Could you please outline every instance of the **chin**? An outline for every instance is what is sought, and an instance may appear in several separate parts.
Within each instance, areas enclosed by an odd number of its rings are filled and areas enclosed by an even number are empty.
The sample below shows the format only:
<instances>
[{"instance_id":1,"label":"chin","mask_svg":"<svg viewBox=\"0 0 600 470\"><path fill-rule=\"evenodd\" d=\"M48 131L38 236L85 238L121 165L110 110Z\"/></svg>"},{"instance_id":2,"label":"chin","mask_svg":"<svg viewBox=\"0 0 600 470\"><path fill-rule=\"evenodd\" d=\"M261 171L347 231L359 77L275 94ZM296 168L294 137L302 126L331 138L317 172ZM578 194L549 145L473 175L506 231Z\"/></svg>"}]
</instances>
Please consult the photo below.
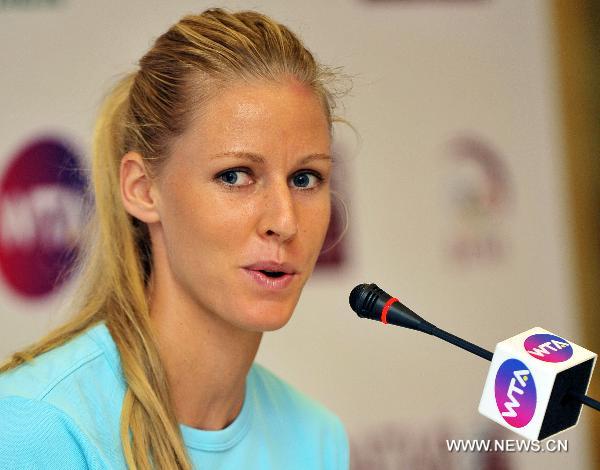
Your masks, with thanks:
<instances>
[{"instance_id":1,"label":"chin","mask_svg":"<svg viewBox=\"0 0 600 470\"><path fill-rule=\"evenodd\" d=\"M248 331L261 332L275 331L283 327L288 323L292 316L296 303L290 306L289 303L269 302L259 302L254 304L251 308L244 309L240 309L239 312L244 312L242 316L237 318L237 322L239 327Z\"/></svg>"}]
</instances>

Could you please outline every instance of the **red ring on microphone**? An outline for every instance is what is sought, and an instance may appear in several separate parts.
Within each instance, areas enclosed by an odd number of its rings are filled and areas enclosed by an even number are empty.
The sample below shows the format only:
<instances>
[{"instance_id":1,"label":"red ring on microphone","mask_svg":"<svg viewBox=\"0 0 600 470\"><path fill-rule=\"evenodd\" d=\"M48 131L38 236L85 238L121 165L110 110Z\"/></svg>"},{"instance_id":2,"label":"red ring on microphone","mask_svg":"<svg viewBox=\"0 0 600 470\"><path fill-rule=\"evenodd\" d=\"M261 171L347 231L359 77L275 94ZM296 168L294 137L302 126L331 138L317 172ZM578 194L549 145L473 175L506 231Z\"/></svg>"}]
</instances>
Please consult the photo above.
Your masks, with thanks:
<instances>
[{"instance_id":1,"label":"red ring on microphone","mask_svg":"<svg viewBox=\"0 0 600 470\"><path fill-rule=\"evenodd\" d=\"M400 301L396 298L390 298L383 307L380 321L385 324L388 324L387 319L387 314L392 304Z\"/></svg>"}]
</instances>

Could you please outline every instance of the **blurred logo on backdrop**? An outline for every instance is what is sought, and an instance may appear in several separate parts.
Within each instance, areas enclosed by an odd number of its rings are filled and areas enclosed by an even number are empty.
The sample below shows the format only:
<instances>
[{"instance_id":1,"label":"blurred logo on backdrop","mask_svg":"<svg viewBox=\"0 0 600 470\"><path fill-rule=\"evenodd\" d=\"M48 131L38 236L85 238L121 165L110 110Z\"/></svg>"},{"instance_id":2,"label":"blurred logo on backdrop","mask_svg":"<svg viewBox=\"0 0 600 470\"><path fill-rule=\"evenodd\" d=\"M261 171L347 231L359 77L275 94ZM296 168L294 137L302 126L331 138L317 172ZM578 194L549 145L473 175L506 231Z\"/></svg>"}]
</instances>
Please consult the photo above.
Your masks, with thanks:
<instances>
[{"instance_id":1,"label":"blurred logo on backdrop","mask_svg":"<svg viewBox=\"0 0 600 470\"><path fill-rule=\"evenodd\" d=\"M349 218L348 213L349 198L346 188L346 181L350 178L349 169L345 162L345 157L351 154L350 146L338 141L334 143L333 153L335 161L330 181L331 193L331 211L329 224L325 239L319 256L316 265L316 270L334 270L343 268L347 263L349 258L348 241Z\"/></svg>"},{"instance_id":2,"label":"blurred logo on backdrop","mask_svg":"<svg viewBox=\"0 0 600 470\"><path fill-rule=\"evenodd\" d=\"M450 210L448 214L451 219L451 234L448 248L452 259L461 264L468 264L480 262L497 262L505 257L507 250L507 238L505 234L505 214L512 198L512 190L509 178L509 172L503 157L482 139L475 136L461 136L451 141L448 147L448 161L450 165L448 182Z\"/></svg>"},{"instance_id":3,"label":"blurred logo on backdrop","mask_svg":"<svg viewBox=\"0 0 600 470\"><path fill-rule=\"evenodd\" d=\"M508 436L509 431L492 423L484 423L483 427L472 425L457 425L458 420L445 419L422 421L413 419L408 421L392 421L376 422L362 426L360 430L350 433L351 470L396 470L400 469L421 470L448 470L461 469L494 470L509 470L517 467L513 464L514 459L512 453L493 450L473 453L467 452L448 452L448 440L471 439L502 440Z\"/></svg>"},{"instance_id":4,"label":"blurred logo on backdrop","mask_svg":"<svg viewBox=\"0 0 600 470\"><path fill-rule=\"evenodd\" d=\"M61 138L43 137L32 140L11 156L4 172L0 177L0 271L3 281L13 293L24 299L34 300L51 294L60 289L67 279L78 250L78 236L83 224L85 180L81 172L79 158L71 146Z\"/></svg>"}]
</instances>

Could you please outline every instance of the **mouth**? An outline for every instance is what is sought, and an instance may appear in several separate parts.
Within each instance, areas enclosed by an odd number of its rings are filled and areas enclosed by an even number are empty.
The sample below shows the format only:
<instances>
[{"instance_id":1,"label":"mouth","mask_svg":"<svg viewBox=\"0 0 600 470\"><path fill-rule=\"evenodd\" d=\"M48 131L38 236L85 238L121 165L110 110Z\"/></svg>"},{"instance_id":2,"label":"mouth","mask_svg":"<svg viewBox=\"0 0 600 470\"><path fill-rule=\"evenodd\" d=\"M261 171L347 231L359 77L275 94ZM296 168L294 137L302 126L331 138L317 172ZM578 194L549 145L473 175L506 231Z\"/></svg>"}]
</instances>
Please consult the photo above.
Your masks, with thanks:
<instances>
[{"instance_id":1,"label":"mouth","mask_svg":"<svg viewBox=\"0 0 600 470\"><path fill-rule=\"evenodd\" d=\"M258 270L258 272L260 272L267 276L267 277L274 278L279 278L288 273L286 273L282 271L272 271L262 270Z\"/></svg>"},{"instance_id":2,"label":"mouth","mask_svg":"<svg viewBox=\"0 0 600 470\"><path fill-rule=\"evenodd\" d=\"M255 284L264 289L273 290L279 290L287 288L292 282L296 275L295 273L290 273L282 271L260 270L247 268L243 268L244 272L248 274L249 278L254 281Z\"/></svg>"}]
</instances>

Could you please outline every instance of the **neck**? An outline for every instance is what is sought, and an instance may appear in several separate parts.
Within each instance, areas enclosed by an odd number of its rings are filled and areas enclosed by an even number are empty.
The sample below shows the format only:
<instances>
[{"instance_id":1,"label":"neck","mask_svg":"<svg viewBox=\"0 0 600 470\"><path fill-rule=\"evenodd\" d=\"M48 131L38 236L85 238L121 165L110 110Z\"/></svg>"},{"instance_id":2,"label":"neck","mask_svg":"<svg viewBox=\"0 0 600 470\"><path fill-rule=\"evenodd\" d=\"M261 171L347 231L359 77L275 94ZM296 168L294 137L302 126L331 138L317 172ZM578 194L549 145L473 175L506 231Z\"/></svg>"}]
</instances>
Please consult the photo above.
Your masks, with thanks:
<instances>
[{"instance_id":1,"label":"neck","mask_svg":"<svg viewBox=\"0 0 600 470\"><path fill-rule=\"evenodd\" d=\"M187 299L176 284L166 279L152 279L150 294L150 320L157 339L159 353L167 374L172 405L179 423L199 429L210 430L225 429L238 415L244 402L246 377L255 357L262 337L261 333L240 330L227 323L216 314L202 311L195 302Z\"/></svg>"}]
</instances>

